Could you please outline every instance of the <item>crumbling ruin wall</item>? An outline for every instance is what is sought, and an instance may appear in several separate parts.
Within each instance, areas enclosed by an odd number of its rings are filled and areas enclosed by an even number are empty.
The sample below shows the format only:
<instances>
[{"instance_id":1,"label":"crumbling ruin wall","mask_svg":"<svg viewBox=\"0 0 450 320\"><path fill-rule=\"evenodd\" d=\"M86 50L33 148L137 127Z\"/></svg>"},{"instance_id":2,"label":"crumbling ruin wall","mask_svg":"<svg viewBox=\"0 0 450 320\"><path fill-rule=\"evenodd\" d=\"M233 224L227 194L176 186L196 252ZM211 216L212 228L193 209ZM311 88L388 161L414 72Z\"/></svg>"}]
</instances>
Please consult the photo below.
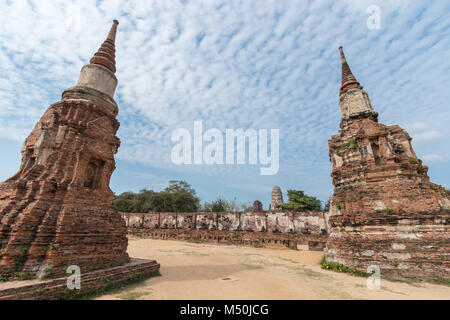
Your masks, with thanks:
<instances>
[{"instance_id":1,"label":"crumbling ruin wall","mask_svg":"<svg viewBox=\"0 0 450 320\"><path fill-rule=\"evenodd\" d=\"M327 237L327 228L324 212L285 213L281 212L244 212L242 213L121 213L128 228L128 233L136 236L157 239L170 239L244 245L257 246L283 246L301 250L323 250Z\"/></svg>"},{"instance_id":2,"label":"crumbling ruin wall","mask_svg":"<svg viewBox=\"0 0 450 320\"><path fill-rule=\"evenodd\" d=\"M428 169L416 155L410 143L411 139L407 132L397 126L386 126L371 119L359 119L345 122L341 134L332 137L329 143L331 161L333 165L332 177L335 190L332 198L329 218L330 234L325 254L328 261L365 271L372 265L380 267L382 275L397 278L410 278L433 279L448 278L450 274L450 204L448 192L442 187L430 182L427 173Z\"/></svg>"},{"instance_id":3,"label":"crumbling ruin wall","mask_svg":"<svg viewBox=\"0 0 450 320\"><path fill-rule=\"evenodd\" d=\"M67 283L71 281L67 274L59 278L29 281L16 281L13 283L0 283L0 301L9 300L65 300L82 298L93 294L113 286L120 286L130 281L136 281L136 279L144 279L159 274L160 265L156 261L132 258L130 262L120 266L88 272L83 272L80 276L80 290L68 290Z\"/></svg>"},{"instance_id":4,"label":"crumbling ruin wall","mask_svg":"<svg viewBox=\"0 0 450 320\"><path fill-rule=\"evenodd\" d=\"M442 279L450 277L450 201L449 192L439 185L431 183L427 174L428 169L416 155L411 144L412 139L406 131L396 125L387 126L377 122L378 115L372 107L370 100L351 72L341 48L341 55L343 66L343 78L341 90L340 106L342 118L340 133L333 136L329 142L329 155L333 167L332 176L335 189L331 202L328 222L330 234L325 251L327 261L337 263L366 272L369 266L379 266L382 276L398 278Z\"/></svg>"},{"instance_id":5,"label":"crumbling ruin wall","mask_svg":"<svg viewBox=\"0 0 450 320\"><path fill-rule=\"evenodd\" d=\"M375 215L368 215L358 218L350 217L341 211L331 218L332 225L330 237L325 252L327 260L365 271L372 265L380 267L381 275L397 278L441 279L450 277L450 259L449 255L450 245L449 235L450 231L450 216L448 212L410 213L406 212L400 213L380 212Z\"/></svg>"},{"instance_id":6,"label":"crumbling ruin wall","mask_svg":"<svg viewBox=\"0 0 450 320\"><path fill-rule=\"evenodd\" d=\"M120 145L120 141L116 134L120 124L117 119L118 107L113 98L117 83L115 63L115 40L118 21L115 20L107 38L89 64L83 67L77 85L64 91L61 100L49 107L25 141L22 148L22 161L19 171L13 176L0 184L0 280L6 280L39 277L44 278L65 276L68 267L74 265L79 267L83 273L95 270L121 266L130 261L127 251L128 242L126 225L112 203L114 195L109 186L111 176L115 168L115 155ZM146 264L142 262L140 268L147 269ZM154 270L153 265L148 265L148 269Z\"/></svg>"},{"instance_id":7,"label":"crumbling ruin wall","mask_svg":"<svg viewBox=\"0 0 450 320\"><path fill-rule=\"evenodd\" d=\"M77 96L70 91L71 97L63 96L63 100L50 106L24 143L22 150L23 155L22 164L18 173L0 185L0 274L6 278L20 272L31 275L38 275L43 269L50 270L55 275L64 274L66 266L75 265L87 270L119 265L128 262L126 228L112 203L113 195L109 187L109 181L115 166L114 155L120 143L115 134L119 126L114 114L105 106L84 100L82 96Z\"/></svg>"}]
</instances>

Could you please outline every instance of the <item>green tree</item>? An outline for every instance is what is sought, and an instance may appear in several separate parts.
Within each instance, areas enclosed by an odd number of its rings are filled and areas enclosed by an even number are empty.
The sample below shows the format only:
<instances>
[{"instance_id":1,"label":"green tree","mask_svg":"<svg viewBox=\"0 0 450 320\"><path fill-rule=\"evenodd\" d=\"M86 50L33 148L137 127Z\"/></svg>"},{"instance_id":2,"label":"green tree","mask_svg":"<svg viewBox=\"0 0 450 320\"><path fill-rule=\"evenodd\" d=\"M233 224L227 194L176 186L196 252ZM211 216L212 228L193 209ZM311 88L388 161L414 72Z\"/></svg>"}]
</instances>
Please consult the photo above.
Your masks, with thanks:
<instances>
[{"instance_id":1,"label":"green tree","mask_svg":"<svg viewBox=\"0 0 450 320\"><path fill-rule=\"evenodd\" d=\"M167 201L170 202L171 211L167 212L195 212L199 210L200 204L200 199L197 197L196 192L191 186L190 184L185 181L170 181L169 186L165 189L163 193L168 197Z\"/></svg>"},{"instance_id":2,"label":"green tree","mask_svg":"<svg viewBox=\"0 0 450 320\"><path fill-rule=\"evenodd\" d=\"M152 199L155 192L151 190L142 189L139 193L134 195L132 202L132 207L131 207L133 212L144 213L150 212L152 207Z\"/></svg>"},{"instance_id":3,"label":"green tree","mask_svg":"<svg viewBox=\"0 0 450 320\"><path fill-rule=\"evenodd\" d=\"M115 195L113 200L113 204L119 212L132 212L132 200L134 196L134 193L130 192L125 192L119 195Z\"/></svg>"},{"instance_id":4,"label":"green tree","mask_svg":"<svg viewBox=\"0 0 450 320\"><path fill-rule=\"evenodd\" d=\"M211 208L211 212L223 212L227 211L227 206L228 204L226 200L222 198L219 197L219 198L212 202Z\"/></svg>"},{"instance_id":5,"label":"green tree","mask_svg":"<svg viewBox=\"0 0 450 320\"><path fill-rule=\"evenodd\" d=\"M158 192L160 193L155 193L152 197L152 202L150 211L153 212L173 212L172 200L170 194L169 194L165 192Z\"/></svg>"},{"instance_id":6,"label":"green tree","mask_svg":"<svg viewBox=\"0 0 450 320\"><path fill-rule=\"evenodd\" d=\"M328 212L330 210L330 206L331 200L330 198L325 204L324 208L325 209L323 210Z\"/></svg>"},{"instance_id":7,"label":"green tree","mask_svg":"<svg viewBox=\"0 0 450 320\"><path fill-rule=\"evenodd\" d=\"M144 189L137 193L127 192L113 198L113 203L118 211L125 212L139 213L156 212L195 212L199 210L200 200L196 195L195 191L186 181L170 181L168 186L164 191L158 192Z\"/></svg>"},{"instance_id":8,"label":"green tree","mask_svg":"<svg viewBox=\"0 0 450 320\"><path fill-rule=\"evenodd\" d=\"M229 201L221 197L218 197L217 199L211 202L204 202L204 203L201 209L202 212L243 212L247 210L252 208L249 203L241 203L236 201L235 197L234 200Z\"/></svg>"},{"instance_id":9,"label":"green tree","mask_svg":"<svg viewBox=\"0 0 450 320\"><path fill-rule=\"evenodd\" d=\"M186 192L194 196L196 196L196 192L192 187L190 184L185 181L171 180L170 182L169 180L169 185L170 186L166 187L164 191L170 193L174 193L182 191Z\"/></svg>"},{"instance_id":10,"label":"green tree","mask_svg":"<svg viewBox=\"0 0 450 320\"><path fill-rule=\"evenodd\" d=\"M295 212L316 211L321 211L321 201L313 197L305 195L303 191L299 190L288 190L288 194L289 202L281 205L279 207L282 211L289 212Z\"/></svg>"}]
</instances>

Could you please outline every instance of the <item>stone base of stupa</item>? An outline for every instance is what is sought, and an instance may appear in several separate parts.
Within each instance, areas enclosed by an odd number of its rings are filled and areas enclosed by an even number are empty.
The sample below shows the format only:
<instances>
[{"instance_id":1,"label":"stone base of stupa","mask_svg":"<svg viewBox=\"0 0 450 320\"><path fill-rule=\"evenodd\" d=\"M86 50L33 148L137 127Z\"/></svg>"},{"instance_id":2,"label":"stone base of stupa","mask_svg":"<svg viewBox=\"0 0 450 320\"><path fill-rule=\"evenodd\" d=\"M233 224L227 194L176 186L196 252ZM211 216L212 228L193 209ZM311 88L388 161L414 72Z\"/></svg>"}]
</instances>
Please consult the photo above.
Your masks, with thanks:
<instances>
[{"instance_id":1,"label":"stone base of stupa","mask_svg":"<svg viewBox=\"0 0 450 320\"><path fill-rule=\"evenodd\" d=\"M69 289L67 284L74 282L67 277L45 280L33 280L15 281L0 283L0 300L52 300L73 299L86 297L100 293L110 288L116 287L117 285L129 283L158 275L159 275L160 264L153 260L136 259L132 258L130 262L125 265L81 274L80 289Z\"/></svg>"}]
</instances>

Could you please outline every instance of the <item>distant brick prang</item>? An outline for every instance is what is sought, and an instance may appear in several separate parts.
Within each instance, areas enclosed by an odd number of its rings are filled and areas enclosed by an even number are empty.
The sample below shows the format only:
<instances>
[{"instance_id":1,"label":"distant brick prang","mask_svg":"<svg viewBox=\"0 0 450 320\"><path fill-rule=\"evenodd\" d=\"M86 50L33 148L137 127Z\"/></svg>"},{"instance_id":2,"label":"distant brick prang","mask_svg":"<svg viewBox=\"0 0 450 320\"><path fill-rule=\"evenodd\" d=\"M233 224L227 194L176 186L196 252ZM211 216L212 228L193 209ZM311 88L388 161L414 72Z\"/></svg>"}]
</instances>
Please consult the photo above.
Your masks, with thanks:
<instances>
[{"instance_id":1,"label":"distant brick prang","mask_svg":"<svg viewBox=\"0 0 450 320\"><path fill-rule=\"evenodd\" d=\"M277 185L275 185L272 190L271 200L271 204L270 205L269 210L274 211L278 211L279 209L278 207L283 204L283 196L281 188Z\"/></svg>"},{"instance_id":2,"label":"distant brick prang","mask_svg":"<svg viewBox=\"0 0 450 320\"><path fill-rule=\"evenodd\" d=\"M252 211L255 212L262 212L263 210L263 206L262 202L258 201L260 200L255 200L252 207Z\"/></svg>"},{"instance_id":3,"label":"distant brick prang","mask_svg":"<svg viewBox=\"0 0 450 320\"><path fill-rule=\"evenodd\" d=\"M230 244L267 247L276 246L288 247L301 250L322 250L328 237L326 221L324 212L283 213L279 212L245 212L241 213L121 213L128 227L129 234L147 238L197 241L224 244Z\"/></svg>"},{"instance_id":4,"label":"distant brick prang","mask_svg":"<svg viewBox=\"0 0 450 320\"><path fill-rule=\"evenodd\" d=\"M381 269L381 274L401 278L448 278L450 274L450 199L446 190L441 186L431 183L427 174L428 169L416 155L411 144L411 138L406 131L397 126L387 126L377 122L378 115L373 109L368 95L362 88L351 73L341 48L341 55L343 63L343 81L340 100L341 118L341 133L332 137L329 142L330 158L333 167L332 176L335 188L331 203L329 220L330 235L325 252L327 260L365 271L369 265L378 265Z\"/></svg>"},{"instance_id":5,"label":"distant brick prang","mask_svg":"<svg viewBox=\"0 0 450 320\"><path fill-rule=\"evenodd\" d=\"M118 109L113 97L118 82L111 68L116 64L113 58L115 34L119 22L115 21L107 40L108 51L112 55L103 57L102 62L109 61L110 69L94 62L83 67L77 85L65 91L62 96L62 100L49 107L26 140L22 148L22 161L19 172L0 185L0 277L7 278L18 275L22 276L50 276L64 275L67 266L76 265L83 271L118 266L128 262L126 228L125 224L112 204L113 194L109 187L110 178L115 168L114 156L119 148L120 140L115 136L120 124L116 119Z\"/></svg>"}]
</instances>

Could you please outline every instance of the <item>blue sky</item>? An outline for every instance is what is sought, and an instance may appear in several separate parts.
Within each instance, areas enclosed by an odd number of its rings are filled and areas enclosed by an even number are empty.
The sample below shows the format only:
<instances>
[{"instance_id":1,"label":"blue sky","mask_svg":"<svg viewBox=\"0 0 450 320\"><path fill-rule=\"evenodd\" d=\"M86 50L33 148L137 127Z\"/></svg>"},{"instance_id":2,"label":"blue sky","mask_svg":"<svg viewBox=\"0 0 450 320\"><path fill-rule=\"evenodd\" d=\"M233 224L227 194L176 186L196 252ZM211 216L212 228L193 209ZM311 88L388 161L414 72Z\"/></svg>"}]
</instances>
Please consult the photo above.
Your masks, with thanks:
<instances>
[{"instance_id":1,"label":"blue sky","mask_svg":"<svg viewBox=\"0 0 450 320\"><path fill-rule=\"evenodd\" d=\"M211 200L219 196L246 202L260 200L268 207L272 186L277 183L284 190L299 189L326 201L332 192L327 140L339 130L338 94L340 83L340 63L338 47L342 45L354 74L368 92L383 124L399 124L411 134L416 153L429 167L431 180L450 189L450 125L450 1L338 1L330 0L308 1L212 1L48 1L0 0L0 180L5 180L16 172L20 163L20 146L49 105L59 100L63 90L76 84L81 66L87 63L103 41L114 17L120 21L117 43L117 75L119 83L115 98L119 106L121 127L118 132L122 145L116 158L117 166L110 185L116 193L146 189L160 190L172 179L190 182L203 200ZM258 166L174 166L170 157L173 144L169 139L176 128L192 129L195 120L202 120L204 128L280 129L280 170L276 176L260 176ZM381 29L367 29L368 5L378 5L381 10Z\"/></svg>"}]
</instances>

